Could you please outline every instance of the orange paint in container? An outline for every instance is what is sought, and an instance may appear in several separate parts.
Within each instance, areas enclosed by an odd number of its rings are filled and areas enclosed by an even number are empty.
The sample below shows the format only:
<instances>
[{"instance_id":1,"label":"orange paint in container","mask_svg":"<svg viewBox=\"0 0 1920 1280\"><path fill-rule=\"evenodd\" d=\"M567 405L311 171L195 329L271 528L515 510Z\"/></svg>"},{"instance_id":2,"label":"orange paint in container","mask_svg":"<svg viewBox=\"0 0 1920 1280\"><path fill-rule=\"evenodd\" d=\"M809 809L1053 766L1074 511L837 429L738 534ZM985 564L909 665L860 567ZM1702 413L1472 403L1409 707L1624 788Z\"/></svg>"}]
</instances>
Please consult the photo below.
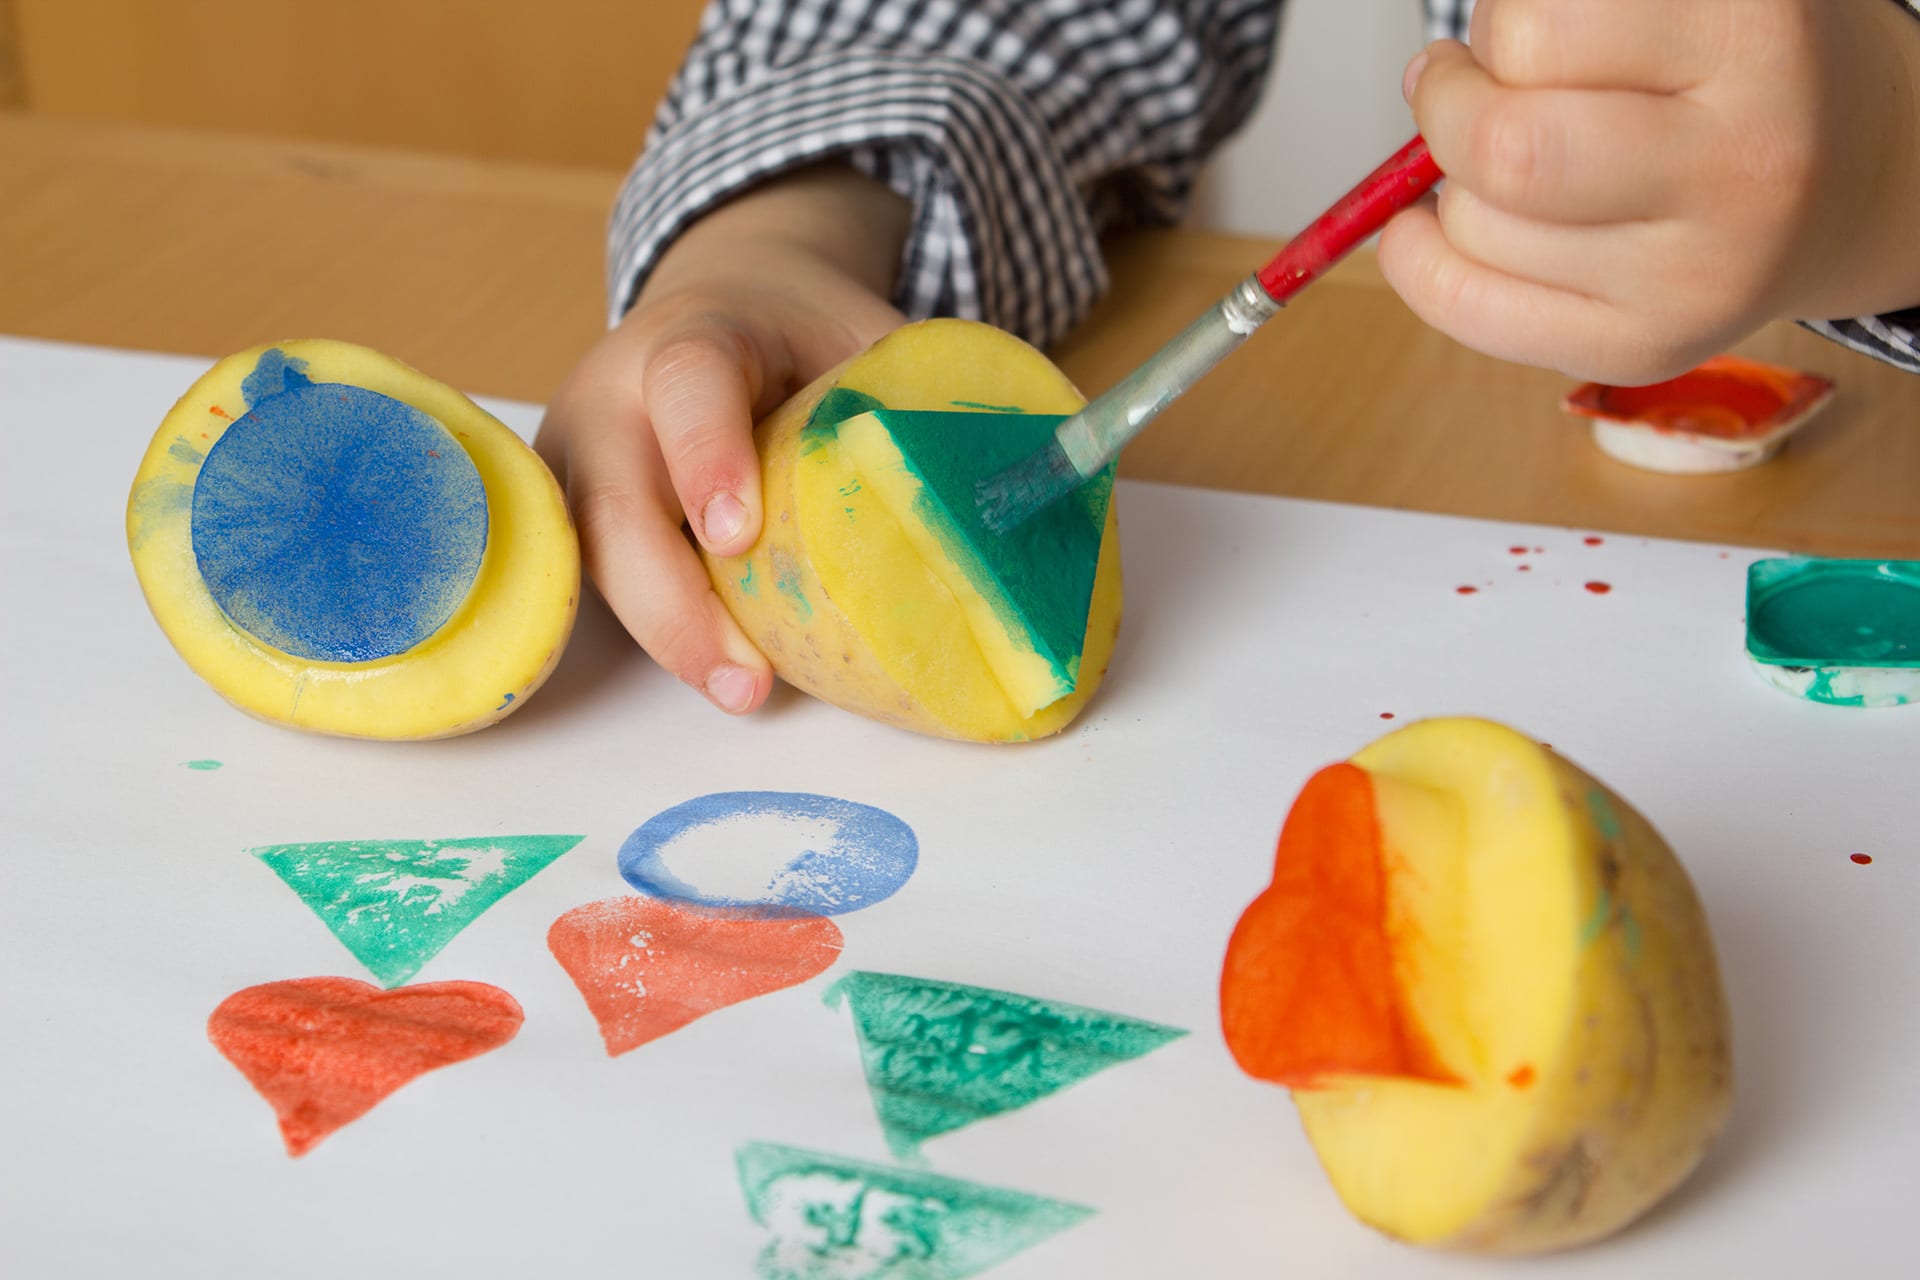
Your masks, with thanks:
<instances>
[{"instance_id":1,"label":"orange paint in container","mask_svg":"<svg viewBox=\"0 0 1920 1280\"><path fill-rule=\"evenodd\" d=\"M1565 411L1591 421L1595 443L1608 455L1638 468L1677 474L1704 474L1742 469L1766 461L1779 451L1788 437L1830 401L1835 384L1825 377L1723 354L1676 378L1643 387L1622 387L1589 382L1578 387L1562 401Z\"/></svg>"}]
</instances>

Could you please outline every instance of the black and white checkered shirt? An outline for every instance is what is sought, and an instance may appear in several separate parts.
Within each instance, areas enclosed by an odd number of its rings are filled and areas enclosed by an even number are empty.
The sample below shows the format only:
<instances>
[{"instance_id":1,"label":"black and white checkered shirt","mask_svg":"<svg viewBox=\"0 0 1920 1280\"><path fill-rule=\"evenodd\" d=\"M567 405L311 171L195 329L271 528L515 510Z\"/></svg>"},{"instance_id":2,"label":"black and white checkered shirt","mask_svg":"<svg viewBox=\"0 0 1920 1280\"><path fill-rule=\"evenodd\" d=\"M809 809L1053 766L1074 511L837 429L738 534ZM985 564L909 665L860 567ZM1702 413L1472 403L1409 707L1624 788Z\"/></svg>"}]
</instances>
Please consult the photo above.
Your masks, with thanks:
<instances>
[{"instance_id":1,"label":"black and white checkered shirt","mask_svg":"<svg viewBox=\"0 0 1920 1280\"><path fill-rule=\"evenodd\" d=\"M716 204L779 172L838 156L910 199L915 213L893 300L908 316L957 315L985 320L1046 346L1076 324L1108 284L1098 240L1109 229L1176 222L1204 157L1252 112L1272 58L1281 0L710 0L698 32L613 210L609 252L611 320L625 313L658 256L680 231ZM1920 372L1920 308L1894 315L1815 323L1811 328L1863 352ZM1473 0L1426 0L1429 35L1463 38Z\"/></svg>"}]
</instances>

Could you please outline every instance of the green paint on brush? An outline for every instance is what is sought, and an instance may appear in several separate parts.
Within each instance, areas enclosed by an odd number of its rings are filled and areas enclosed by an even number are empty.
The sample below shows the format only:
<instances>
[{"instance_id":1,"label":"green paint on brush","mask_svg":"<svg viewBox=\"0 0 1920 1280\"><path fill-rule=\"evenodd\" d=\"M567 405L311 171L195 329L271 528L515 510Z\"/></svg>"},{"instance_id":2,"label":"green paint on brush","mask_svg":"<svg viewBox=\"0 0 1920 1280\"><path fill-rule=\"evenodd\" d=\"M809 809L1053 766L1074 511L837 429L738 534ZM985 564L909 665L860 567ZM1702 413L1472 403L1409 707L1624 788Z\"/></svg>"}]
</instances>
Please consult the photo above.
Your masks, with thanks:
<instances>
[{"instance_id":1,"label":"green paint on brush","mask_svg":"<svg viewBox=\"0 0 1920 1280\"><path fill-rule=\"evenodd\" d=\"M926 1139L1029 1104L1120 1063L1149 1053L1187 1032L1113 1013L1003 991L859 970L838 981L826 995L831 1006L844 999L851 1011L870 1092L891 1150L899 1157L912 1156Z\"/></svg>"},{"instance_id":2,"label":"green paint on brush","mask_svg":"<svg viewBox=\"0 0 1920 1280\"><path fill-rule=\"evenodd\" d=\"M987 529L975 495L978 482L1046 448L1064 415L959 413L881 410L876 413L921 488L913 512L966 574L971 585L993 605L997 618L1010 634L1028 636L1067 691L1075 688L1114 475L1111 467L1005 535Z\"/></svg>"},{"instance_id":3,"label":"green paint on brush","mask_svg":"<svg viewBox=\"0 0 1920 1280\"><path fill-rule=\"evenodd\" d=\"M476 917L581 841L580 835L523 835L432 840L374 840L277 845L250 849L290 887L384 986L393 987L408 980Z\"/></svg>"},{"instance_id":4,"label":"green paint on brush","mask_svg":"<svg viewBox=\"0 0 1920 1280\"><path fill-rule=\"evenodd\" d=\"M223 767L223 762L212 759L199 759L184 762L184 767L196 771L214 771Z\"/></svg>"},{"instance_id":5,"label":"green paint on brush","mask_svg":"<svg viewBox=\"0 0 1920 1280\"><path fill-rule=\"evenodd\" d=\"M1092 1216L1093 1209L1032 1194L776 1144L748 1143L736 1151L736 1170L750 1214L772 1237L754 1262L756 1280L965 1280Z\"/></svg>"}]
</instances>

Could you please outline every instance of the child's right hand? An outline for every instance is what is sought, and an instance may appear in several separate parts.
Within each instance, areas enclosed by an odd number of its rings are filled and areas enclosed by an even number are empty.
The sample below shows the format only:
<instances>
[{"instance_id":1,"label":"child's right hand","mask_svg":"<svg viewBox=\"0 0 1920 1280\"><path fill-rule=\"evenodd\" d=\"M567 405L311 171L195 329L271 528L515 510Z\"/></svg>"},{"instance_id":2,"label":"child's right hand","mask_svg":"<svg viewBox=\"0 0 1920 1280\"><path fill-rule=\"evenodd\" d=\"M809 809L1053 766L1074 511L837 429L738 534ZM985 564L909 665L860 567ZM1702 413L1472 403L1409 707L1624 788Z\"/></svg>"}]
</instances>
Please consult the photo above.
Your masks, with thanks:
<instances>
[{"instance_id":1,"label":"child's right hand","mask_svg":"<svg viewBox=\"0 0 1920 1280\"><path fill-rule=\"evenodd\" d=\"M765 700L773 681L769 664L727 613L681 527L684 519L704 547L718 555L738 554L756 541L761 523L760 465L752 439L752 422L808 383L905 320L887 300L911 214L905 199L849 168L826 165L782 177L721 206L685 231L659 260L631 312L583 358L552 399L535 444L567 491L589 574L624 626L658 663L730 714L749 712Z\"/></svg>"}]
</instances>

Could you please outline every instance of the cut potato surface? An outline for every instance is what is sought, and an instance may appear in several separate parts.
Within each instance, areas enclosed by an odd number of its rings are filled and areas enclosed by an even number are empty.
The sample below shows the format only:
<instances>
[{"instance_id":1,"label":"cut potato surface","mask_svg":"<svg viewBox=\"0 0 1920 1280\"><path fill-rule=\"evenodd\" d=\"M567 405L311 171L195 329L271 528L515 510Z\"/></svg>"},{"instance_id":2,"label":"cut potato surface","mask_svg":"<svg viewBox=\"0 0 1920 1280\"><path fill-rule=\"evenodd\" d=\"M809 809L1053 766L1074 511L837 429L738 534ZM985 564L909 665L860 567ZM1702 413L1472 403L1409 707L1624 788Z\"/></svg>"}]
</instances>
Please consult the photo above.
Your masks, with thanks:
<instances>
[{"instance_id":1,"label":"cut potato surface","mask_svg":"<svg viewBox=\"0 0 1920 1280\"><path fill-rule=\"evenodd\" d=\"M1097 687L1111 654L1122 603L1111 477L1098 478L1014 537L999 540L979 526L970 499L973 480L1044 445L1054 423L1084 403L1065 377L1034 348L988 325L936 319L898 329L782 405L756 431L763 461L766 513L760 540L741 557L705 557L717 593L784 680L837 706L921 732L976 741L1018 741L1055 733L1072 719Z\"/></svg>"},{"instance_id":2,"label":"cut potato surface","mask_svg":"<svg viewBox=\"0 0 1920 1280\"><path fill-rule=\"evenodd\" d=\"M428 738L475 730L515 710L551 671L571 628L579 586L579 550L557 485L541 461L512 432L457 392L386 356L349 344L309 339L256 348L222 360L190 389L161 424L135 478L126 517L134 568L158 623L188 664L231 702L262 718L317 732L376 738Z\"/></svg>"},{"instance_id":3,"label":"cut potato surface","mask_svg":"<svg viewBox=\"0 0 1920 1280\"><path fill-rule=\"evenodd\" d=\"M1472 1250L1520 1252L1561 1248L1603 1236L1637 1217L1688 1175L1722 1126L1731 1102L1730 1027L1706 919L1683 869L1649 823L1598 782L1526 736L1485 721L1446 718L1407 726L1315 777L1301 795L1283 830L1272 887L1248 908L1230 942L1221 983L1223 1032L1243 1070L1291 1087L1308 1135L1343 1201L1362 1220L1409 1242Z\"/></svg>"}]
</instances>

